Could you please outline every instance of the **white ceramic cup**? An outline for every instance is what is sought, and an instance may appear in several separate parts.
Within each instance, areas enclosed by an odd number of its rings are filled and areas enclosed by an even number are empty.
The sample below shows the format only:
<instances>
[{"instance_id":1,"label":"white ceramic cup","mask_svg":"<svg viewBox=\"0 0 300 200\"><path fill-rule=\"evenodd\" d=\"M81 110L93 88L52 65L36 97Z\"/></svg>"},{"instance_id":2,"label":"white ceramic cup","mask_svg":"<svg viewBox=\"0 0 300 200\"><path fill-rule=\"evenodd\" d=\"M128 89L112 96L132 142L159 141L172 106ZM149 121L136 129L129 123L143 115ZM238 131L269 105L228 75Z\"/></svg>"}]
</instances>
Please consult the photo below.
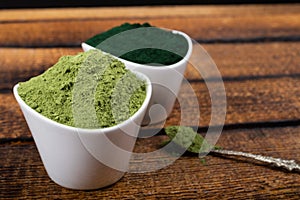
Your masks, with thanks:
<instances>
[{"instance_id":1,"label":"white ceramic cup","mask_svg":"<svg viewBox=\"0 0 300 200\"><path fill-rule=\"evenodd\" d=\"M131 154L143 119L152 95L152 87L149 79L144 75L134 71L140 79L145 80L147 85L146 90L146 97L141 107L135 114L125 121L113 127L98 129L82 129L68 126L58 123L43 116L31 108L22 100L17 91L18 85L14 85L13 93L24 115L46 170L50 178L56 183L66 188L86 190L101 188L112 184L118 181L124 174L128 167Z\"/></svg>"},{"instance_id":2,"label":"white ceramic cup","mask_svg":"<svg viewBox=\"0 0 300 200\"><path fill-rule=\"evenodd\" d=\"M183 59L176 63L171 65L159 66L148 65L140 64L129 61L119 58L118 59L125 63L126 67L132 70L140 72L148 76L152 84L153 89L153 93L151 101L148 108L150 112L149 117L147 113L143 123L146 124L152 124L164 121L168 117L172 110L176 99L179 92L180 88L184 75L188 61L192 53L192 49L193 47L191 38L186 34L180 31L172 30L172 34L179 34L183 36L187 40L188 44L188 49L186 54ZM87 51L96 48L84 43L81 44L83 51Z\"/></svg>"}]
</instances>

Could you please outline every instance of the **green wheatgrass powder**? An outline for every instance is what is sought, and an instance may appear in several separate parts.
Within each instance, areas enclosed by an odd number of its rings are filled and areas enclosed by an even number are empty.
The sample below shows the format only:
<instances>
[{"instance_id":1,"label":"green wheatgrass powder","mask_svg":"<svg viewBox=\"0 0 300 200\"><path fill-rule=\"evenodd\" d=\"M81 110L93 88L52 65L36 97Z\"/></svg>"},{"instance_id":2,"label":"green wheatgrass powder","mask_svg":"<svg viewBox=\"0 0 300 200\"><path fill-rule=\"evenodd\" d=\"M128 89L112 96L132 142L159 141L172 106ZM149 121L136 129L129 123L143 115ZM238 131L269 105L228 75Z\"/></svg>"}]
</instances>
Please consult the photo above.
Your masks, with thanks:
<instances>
[{"instance_id":1,"label":"green wheatgrass powder","mask_svg":"<svg viewBox=\"0 0 300 200\"><path fill-rule=\"evenodd\" d=\"M188 42L182 35L173 33L150 25L149 23L139 24L137 23L133 24L126 23L115 27L102 33L96 35L85 41L85 43L121 58L130 61L141 64L148 64L156 66L166 65L170 65L178 62L183 59L186 54L188 50ZM134 29L138 29L140 28L146 28L136 32L132 31ZM127 30L131 30L129 34L125 34Z\"/></svg>"},{"instance_id":2,"label":"green wheatgrass powder","mask_svg":"<svg viewBox=\"0 0 300 200\"><path fill-rule=\"evenodd\" d=\"M191 127L181 126L169 126L165 128L166 135L169 137L169 141L163 142L166 144L171 141L180 146L187 149L187 151L194 153L199 153L202 147L202 152L205 152L211 149L217 149L220 147L210 145L201 135L194 131Z\"/></svg>"},{"instance_id":3,"label":"green wheatgrass powder","mask_svg":"<svg viewBox=\"0 0 300 200\"><path fill-rule=\"evenodd\" d=\"M36 77L31 78L29 81L20 83L18 89L19 96L23 99L26 104L41 114L59 123L75 127L86 128L101 128L113 126L127 119L131 116L140 108L144 101L146 94L146 83L140 79L133 73L126 69L124 64L110 55L102 53L100 50L90 50L90 51L78 54L74 56L62 56L57 63L42 74Z\"/></svg>"}]
</instances>

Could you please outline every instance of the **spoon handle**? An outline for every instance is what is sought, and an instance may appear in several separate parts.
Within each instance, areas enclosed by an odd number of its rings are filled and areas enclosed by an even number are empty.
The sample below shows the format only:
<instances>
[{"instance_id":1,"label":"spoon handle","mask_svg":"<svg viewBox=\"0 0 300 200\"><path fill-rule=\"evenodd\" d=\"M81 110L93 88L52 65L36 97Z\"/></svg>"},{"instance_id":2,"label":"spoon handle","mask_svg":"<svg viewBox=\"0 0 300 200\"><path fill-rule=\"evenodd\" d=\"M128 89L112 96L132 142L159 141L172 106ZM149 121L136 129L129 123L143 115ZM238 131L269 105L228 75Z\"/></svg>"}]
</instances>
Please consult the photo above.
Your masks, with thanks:
<instances>
[{"instance_id":1,"label":"spoon handle","mask_svg":"<svg viewBox=\"0 0 300 200\"><path fill-rule=\"evenodd\" d=\"M215 149L210 151L213 153L223 155L236 156L240 156L253 159L256 160L266 163L274 165L274 166L279 168L283 168L289 171L296 171L300 172L300 165L295 162L295 160L286 160L279 158L275 158L267 156L257 155L249 153L241 152L237 151L225 150L219 149Z\"/></svg>"}]
</instances>

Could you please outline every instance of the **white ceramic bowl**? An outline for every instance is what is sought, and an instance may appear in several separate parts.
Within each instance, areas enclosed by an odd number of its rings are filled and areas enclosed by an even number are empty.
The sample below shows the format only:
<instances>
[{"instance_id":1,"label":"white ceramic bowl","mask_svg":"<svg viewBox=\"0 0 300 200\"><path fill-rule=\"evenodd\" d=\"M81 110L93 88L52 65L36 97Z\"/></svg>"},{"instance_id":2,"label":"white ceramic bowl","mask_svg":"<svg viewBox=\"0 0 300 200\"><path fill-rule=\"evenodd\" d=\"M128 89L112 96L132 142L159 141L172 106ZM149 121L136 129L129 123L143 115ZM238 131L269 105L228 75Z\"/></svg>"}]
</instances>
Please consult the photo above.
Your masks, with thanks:
<instances>
[{"instance_id":1,"label":"white ceramic bowl","mask_svg":"<svg viewBox=\"0 0 300 200\"><path fill-rule=\"evenodd\" d=\"M49 176L54 182L64 187L74 189L95 189L107 186L112 184L119 180L124 174L128 167L130 157L144 116L151 98L152 88L150 81L145 75L135 72L139 78L146 81L147 85L146 90L146 97L140 109L135 114L125 121L113 127L98 129L82 129L68 126L58 123L43 116L28 106L20 97L17 90L18 85L14 86L13 93L24 115L31 132L44 165Z\"/></svg>"},{"instance_id":2,"label":"white ceramic bowl","mask_svg":"<svg viewBox=\"0 0 300 200\"><path fill-rule=\"evenodd\" d=\"M186 34L180 31L172 30L172 33L181 35L187 40L188 44L188 50L186 54L183 59L176 63L171 65L161 66L157 66L145 65L136 63L119 58L118 59L125 63L126 67L132 70L141 72L149 77L152 84L153 89L153 93L151 101L148 109L151 109L152 106L158 104L164 111L157 112L154 110L150 115L151 120L151 124L160 122L166 119L171 112L173 108L175 101L180 89L181 83L183 79L187 64L192 52L192 42L190 37ZM83 51L87 51L96 48L84 43L81 44ZM145 124L149 123L147 118L144 121Z\"/></svg>"}]
</instances>

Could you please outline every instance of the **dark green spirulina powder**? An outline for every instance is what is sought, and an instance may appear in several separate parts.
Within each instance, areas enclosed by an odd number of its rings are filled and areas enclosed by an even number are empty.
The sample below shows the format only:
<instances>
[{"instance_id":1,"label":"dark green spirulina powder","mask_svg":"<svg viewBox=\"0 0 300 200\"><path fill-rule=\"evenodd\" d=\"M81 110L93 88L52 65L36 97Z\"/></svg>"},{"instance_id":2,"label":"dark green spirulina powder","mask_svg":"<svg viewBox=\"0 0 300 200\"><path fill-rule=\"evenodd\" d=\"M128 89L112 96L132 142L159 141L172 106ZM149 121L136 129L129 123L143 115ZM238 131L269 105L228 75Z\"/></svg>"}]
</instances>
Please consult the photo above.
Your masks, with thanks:
<instances>
[{"instance_id":1,"label":"dark green spirulina powder","mask_svg":"<svg viewBox=\"0 0 300 200\"><path fill-rule=\"evenodd\" d=\"M183 59L186 54L188 50L188 42L183 36L179 34L175 34L169 31L158 28L152 26L148 23L140 24L132 24L126 23L119 26L117 26L105 32L96 35L84 42L85 43L121 58L126 60L141 64L150 64L155 66L166 65L170 65L178 62ZM129 30L129 32L125 33Z\"/></svg>"},{"instance_id":2,"label":"dark green spirulina powder","mask_svg":"<svg viewBox=\"0 0 300 200\"><path fill-rule=\"evenodd\" d=\"M111 56L103 53L98 50L91 50L84 53L80 53L74 56L62 56L57 63L42 74L27 81L19 84L18 93L25 103L41 114L53 120L62 124L84 128L92 128L111 127L127 119L135 113L141 107L146 95L146 87L145 82L139 79L136 75L125 68L124 64ZM95 118L91 117L94 113Z\"/></svg>"}]
</instances>

